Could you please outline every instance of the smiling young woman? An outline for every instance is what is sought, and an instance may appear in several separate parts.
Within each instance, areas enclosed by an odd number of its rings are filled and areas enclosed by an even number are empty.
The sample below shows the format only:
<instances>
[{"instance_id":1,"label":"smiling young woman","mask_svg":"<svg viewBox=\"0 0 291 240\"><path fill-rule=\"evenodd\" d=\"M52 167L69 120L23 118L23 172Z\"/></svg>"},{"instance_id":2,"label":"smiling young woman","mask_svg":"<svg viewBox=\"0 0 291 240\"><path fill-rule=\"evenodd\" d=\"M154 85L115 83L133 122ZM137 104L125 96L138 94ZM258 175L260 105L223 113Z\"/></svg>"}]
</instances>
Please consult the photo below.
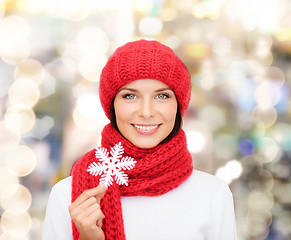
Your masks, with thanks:
<instances>
[{"instance_id":1,"label":"smiling young woman","mask_svg":"<svg viewBox=\"0 0 291 240\"><path fill-rule=\"evenodd\" d=\"M227 184L215 176L193 169L193 159L187 148L186 135L182 128L182 117L189 104L191 92L190 75L186 67L170 48L156 41L140 40L128 43L117 49L109 59L102 71L99 88L100 100L106 116L110 119L110 123L103 128L101 146L90 151L76 161L69 176L55 185L52 189L48 203L42 240L138 240L236 240L236 229L232 194Z\"/></svg>"}]
</instances>

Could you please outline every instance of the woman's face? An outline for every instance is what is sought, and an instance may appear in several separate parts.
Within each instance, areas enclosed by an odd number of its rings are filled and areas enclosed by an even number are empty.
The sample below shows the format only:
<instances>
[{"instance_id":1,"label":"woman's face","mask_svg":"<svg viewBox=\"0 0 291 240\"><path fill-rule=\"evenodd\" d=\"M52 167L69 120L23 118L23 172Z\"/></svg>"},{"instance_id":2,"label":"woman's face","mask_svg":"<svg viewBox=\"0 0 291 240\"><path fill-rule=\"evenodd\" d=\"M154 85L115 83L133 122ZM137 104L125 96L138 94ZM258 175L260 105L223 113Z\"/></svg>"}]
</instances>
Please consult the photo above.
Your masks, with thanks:
<instances>
[{"instance_id":1,"label":"woman's face","mask_svg":"<svg viewBox=\"0 0 291 240\"><path fill-rule=\"evenodd\" d=\"M117 126L122 135L128 140L136 146L142 148L151 148L156 146L166 138L171 132L175 124L175 120L177 111L177 102L176 97L172 89L167 85L161 81L148 79L144 79L140 80L136 80L125 85L119 89L115 97L114 104Z\"/></svg>"}]
</instances>

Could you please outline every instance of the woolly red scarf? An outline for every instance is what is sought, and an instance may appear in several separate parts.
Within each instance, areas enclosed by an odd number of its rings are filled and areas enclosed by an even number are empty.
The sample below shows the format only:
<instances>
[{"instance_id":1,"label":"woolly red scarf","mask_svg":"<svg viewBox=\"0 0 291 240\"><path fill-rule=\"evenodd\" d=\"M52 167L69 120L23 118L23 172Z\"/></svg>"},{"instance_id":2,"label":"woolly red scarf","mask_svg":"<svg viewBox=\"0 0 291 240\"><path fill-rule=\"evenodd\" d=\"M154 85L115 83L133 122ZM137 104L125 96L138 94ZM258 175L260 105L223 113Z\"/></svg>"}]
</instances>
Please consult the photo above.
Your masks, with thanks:
<instances>
[{"instance_id":1,"label":"woolly red scarf","mask_svg":"<svg viewBox=\"0 0 291 240\"><path fill-rule=\"evenodd\" d=\"M133 157L137 162L134 168L125 172L128 176L128 186L124 185L119 185L114 182L108 189L100 203L102 211L105 216L102 227L105 234L105 239L110 240L126 240L124 229L121 201L121 196L156 196L161 195L177 187L191 174L193 169L192 158L187 148L185 132L181 129L177 135L168 142L149 149L142 149L135 146L123 137L109 124L102 130L102 146L110 151L110 148L120 141L124 148L124 155ZM99 183L100 176L94 176L85 171L92 162L99 162L95 155L95 149L93 149L78 160L74 165L71 172L72 180L72 203L84 190L96 187ZM78 240L79 234L77 229L74 223L72 223L73 231L73 239Z\"/></svg>"}]
</instances>

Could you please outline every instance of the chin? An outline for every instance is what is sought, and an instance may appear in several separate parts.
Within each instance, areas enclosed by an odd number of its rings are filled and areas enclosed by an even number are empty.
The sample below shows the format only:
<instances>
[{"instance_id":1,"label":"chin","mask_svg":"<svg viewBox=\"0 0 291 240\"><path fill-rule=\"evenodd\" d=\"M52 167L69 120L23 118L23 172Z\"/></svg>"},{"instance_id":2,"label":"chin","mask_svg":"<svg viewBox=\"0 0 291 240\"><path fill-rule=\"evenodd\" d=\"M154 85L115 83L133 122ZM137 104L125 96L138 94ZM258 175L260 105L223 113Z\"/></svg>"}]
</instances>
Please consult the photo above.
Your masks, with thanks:
<instances>
[{"instance_id":1,"label":"chin","mask_svg":"<svg viewBox=\"0 0 291 240\"><path fill-rule=\"evenodd\" d=\"M141 141L139 142L133 143L134 145L140 148L147 149L153 148L157 146L160 142L154 143L156 142L151 141L147 142L143 142Z\"/></svg>"}]
</instances>

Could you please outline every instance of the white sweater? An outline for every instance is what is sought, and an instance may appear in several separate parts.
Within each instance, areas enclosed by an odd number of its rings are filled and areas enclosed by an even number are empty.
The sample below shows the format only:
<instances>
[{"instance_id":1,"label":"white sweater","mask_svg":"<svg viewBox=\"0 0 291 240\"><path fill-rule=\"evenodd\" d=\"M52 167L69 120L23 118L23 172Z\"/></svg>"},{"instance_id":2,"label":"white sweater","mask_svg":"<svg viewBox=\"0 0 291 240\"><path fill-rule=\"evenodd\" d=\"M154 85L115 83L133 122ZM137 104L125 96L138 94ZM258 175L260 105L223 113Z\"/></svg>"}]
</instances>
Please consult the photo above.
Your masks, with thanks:
<instances>
[{"instance_id":1,"label":"white sweater","mask_svg":"<svg viewBox=\"0 0 291 240\"><path fill-rule=\"evenodd\" d=\"M220 179L212 175L196 170L194 170L190 177L178 187L163 195L154 197L137 196L133 197L121 197L125 231L127 240L236 240L236 228L232 194L227 184ZM52 189L47 206L43 232L43 240L72 240L72 232L71 221L68 209L71 202L71 176L57 183Z\"/></svg>"}]
</instances>

